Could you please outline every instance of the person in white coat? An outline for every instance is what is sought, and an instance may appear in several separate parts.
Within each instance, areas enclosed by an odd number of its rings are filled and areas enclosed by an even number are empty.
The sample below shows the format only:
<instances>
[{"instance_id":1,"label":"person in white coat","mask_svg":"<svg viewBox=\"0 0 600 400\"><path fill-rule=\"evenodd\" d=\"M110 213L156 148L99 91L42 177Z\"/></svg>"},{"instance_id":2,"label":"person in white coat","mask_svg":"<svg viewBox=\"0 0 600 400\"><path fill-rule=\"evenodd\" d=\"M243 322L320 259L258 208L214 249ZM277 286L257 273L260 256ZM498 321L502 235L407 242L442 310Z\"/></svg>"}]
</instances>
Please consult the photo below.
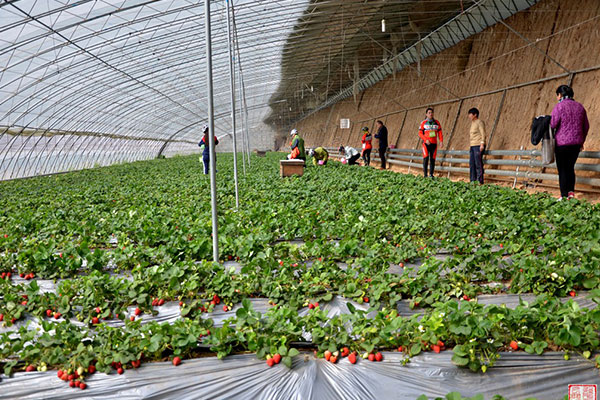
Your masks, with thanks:
<instances>
[{"instance_id":1,"label":"person in white coat","mask_svg":"<svg viewBox=\"0 0 600 400\"><path fill-rule=\"evenodd\" d=\"M360 153L355 149L353 147L347 146L339 146L339 151L347 162L348 165L358 165L357 161L360 157Z\"/></svg>"}]
</instances>

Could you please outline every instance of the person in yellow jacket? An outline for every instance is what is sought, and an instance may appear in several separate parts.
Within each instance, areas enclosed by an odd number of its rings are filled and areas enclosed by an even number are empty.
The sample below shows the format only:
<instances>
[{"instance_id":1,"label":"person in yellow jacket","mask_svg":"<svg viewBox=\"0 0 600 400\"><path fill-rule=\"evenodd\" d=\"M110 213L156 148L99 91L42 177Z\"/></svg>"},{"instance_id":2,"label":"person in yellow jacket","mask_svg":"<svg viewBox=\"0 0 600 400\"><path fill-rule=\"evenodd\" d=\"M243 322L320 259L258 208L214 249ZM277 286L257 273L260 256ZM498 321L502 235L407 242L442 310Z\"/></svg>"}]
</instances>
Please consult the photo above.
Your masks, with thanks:
<instances>
[{"instance_id":1,"label":"person in yellow jacket","mask_svg":"<svg viewBox=\"0 0 600 400\"><path fill-rule=\"evenodd\" d=\"M321 147L317 147L317 148L309 150L309 154L313 159L313 163L315 166L320 165L326 165L328 160L329 154L325 148Z\"/></svg>"}]
</instances>

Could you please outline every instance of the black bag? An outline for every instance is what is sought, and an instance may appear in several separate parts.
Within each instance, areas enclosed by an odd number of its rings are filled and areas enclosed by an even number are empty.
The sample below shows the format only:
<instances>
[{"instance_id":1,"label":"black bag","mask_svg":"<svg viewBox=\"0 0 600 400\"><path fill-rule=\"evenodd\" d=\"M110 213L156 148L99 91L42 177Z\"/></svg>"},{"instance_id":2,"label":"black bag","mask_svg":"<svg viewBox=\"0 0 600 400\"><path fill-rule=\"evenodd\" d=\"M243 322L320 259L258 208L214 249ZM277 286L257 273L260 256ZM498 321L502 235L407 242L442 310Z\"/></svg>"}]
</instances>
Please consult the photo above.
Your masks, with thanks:
<instances>
[{"instance_id":1,"label":"black bag","mask_svg":"<svg viewBox=\"0 0 600 400\"><path fill-rule=\"evenodd\" d=\"M531 143L537 146L547 133L549 131L550 127L551 116L547 115L542 115L534 118L531 126Z\"/></svg>"}]
</instances>

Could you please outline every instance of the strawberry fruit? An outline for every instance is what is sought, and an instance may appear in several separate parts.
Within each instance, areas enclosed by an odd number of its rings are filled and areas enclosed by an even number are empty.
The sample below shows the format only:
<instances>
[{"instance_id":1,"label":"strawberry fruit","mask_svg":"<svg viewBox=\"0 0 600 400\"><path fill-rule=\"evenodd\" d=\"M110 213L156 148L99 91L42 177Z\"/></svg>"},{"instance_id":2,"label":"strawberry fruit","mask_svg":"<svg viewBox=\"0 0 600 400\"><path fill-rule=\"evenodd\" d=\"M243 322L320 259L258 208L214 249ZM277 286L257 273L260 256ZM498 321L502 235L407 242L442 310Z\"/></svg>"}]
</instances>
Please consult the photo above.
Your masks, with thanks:
<instances>
[{"instance_id":1,"label":"strawberry fruit","mask_svg":"<svg viewBox=\"0 0 600 400\"><path fill-rule=\"evenodd\" d=\"M357 360L356 355L356 353L352 352L354 353L352 353L348 356L348 360L349 360L351 364L355 364Z\"/></svg>"},{"instance_id":2,"label":"strawberry fruit","mask_svg":"<svg viewBox=\"0 0 600 400\"><path fill-rule=\"evenodd\" d=\"M514 340L512 340L509 345L510 345L511 348L516 351L519 347L517 342Z\"/></svg>"},{"instance_id":3,"label":"strawberry fruit","mask_svg":"<svg viewBox=\"0 0 600 400\"><path fill-rule=\"evenodd\" d=\"M274 359L275 364L279 364L281 360L281 355L277 353L273 357L273 361Z\"/></svg>"},{"instance_id":4,"label":"strawberry fruit","mask_svg":"<svg viewBox=\"0 0 600 400\"><path fill-rule=\"evenodd\" d=\"M172 362L174 366L177 366L181 364L181 358L177 356L173 358Z\"/></svg>"},{"instance_id":5,"label":"strawberry fruit","mask_svg":"<svg viewBox=\"0 0 600 400\"><path fill-rule=\"evenodd\" d=\"M378 351L375 355L375 361L379 362L383 360L383 355L379 352Z\"/></svg>"}]
</instances>

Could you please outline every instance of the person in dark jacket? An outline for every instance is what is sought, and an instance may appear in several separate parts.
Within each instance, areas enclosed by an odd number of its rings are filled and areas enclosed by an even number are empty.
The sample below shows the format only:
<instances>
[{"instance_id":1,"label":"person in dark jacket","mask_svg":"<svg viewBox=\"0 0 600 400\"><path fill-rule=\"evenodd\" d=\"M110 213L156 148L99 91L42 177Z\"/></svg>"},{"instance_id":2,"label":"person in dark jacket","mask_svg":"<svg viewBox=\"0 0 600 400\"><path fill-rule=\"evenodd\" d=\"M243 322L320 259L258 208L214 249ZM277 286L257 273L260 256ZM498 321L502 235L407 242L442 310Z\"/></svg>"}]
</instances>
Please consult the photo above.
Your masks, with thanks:
<instances>
[{"instance_id":1,"label":"person in dark jacket","mask_svg":"<svg viewBox=\"0 0 600 400\"><path fill-rule=\"evenodd\" d=\"M207 125L204 125L203 130L203 137L200 141L198 145L202 151L202 159L204 170L205 175L209 173L210 165L210 157L209 138L208 133L209 135L209 129ZM219 142L215 135L214 140L215 147ZM216 153L215 155L215 165L216 163Z\"/></svg>"},{"instance_id":2,"label":"person in dark jacket","mask_svg":"<svg viewBox=\"0 0 600 400\"><path fill-rule=\"evenodd\" d=\"M556 140L555 155L557 168L559 177L559 183L561 195L560 200L564 198L570 199L574 197L574 191L576 179L574 168L580 151L583 150L584 145L589 129L589 123L586 111L584 107L573 99L574 93L572 88L566 85L560 85L556 91L558 103L553 109L551 115L551 128L556 130L555 138Z\"/></svg>"},{"instance_id":3,"label":"person in dark jacket","mask_svg":"<svg viewBox=\"0 0 600 400\"><path fill-rule=\"evenodd\" d=\"M379 155L381 162L381 168L386 170L386 153L388 146L388 131L381 120L376 121L377 133L375 134L375 138L378 139L379 145Z\"/></svg>"}]
</instances>

